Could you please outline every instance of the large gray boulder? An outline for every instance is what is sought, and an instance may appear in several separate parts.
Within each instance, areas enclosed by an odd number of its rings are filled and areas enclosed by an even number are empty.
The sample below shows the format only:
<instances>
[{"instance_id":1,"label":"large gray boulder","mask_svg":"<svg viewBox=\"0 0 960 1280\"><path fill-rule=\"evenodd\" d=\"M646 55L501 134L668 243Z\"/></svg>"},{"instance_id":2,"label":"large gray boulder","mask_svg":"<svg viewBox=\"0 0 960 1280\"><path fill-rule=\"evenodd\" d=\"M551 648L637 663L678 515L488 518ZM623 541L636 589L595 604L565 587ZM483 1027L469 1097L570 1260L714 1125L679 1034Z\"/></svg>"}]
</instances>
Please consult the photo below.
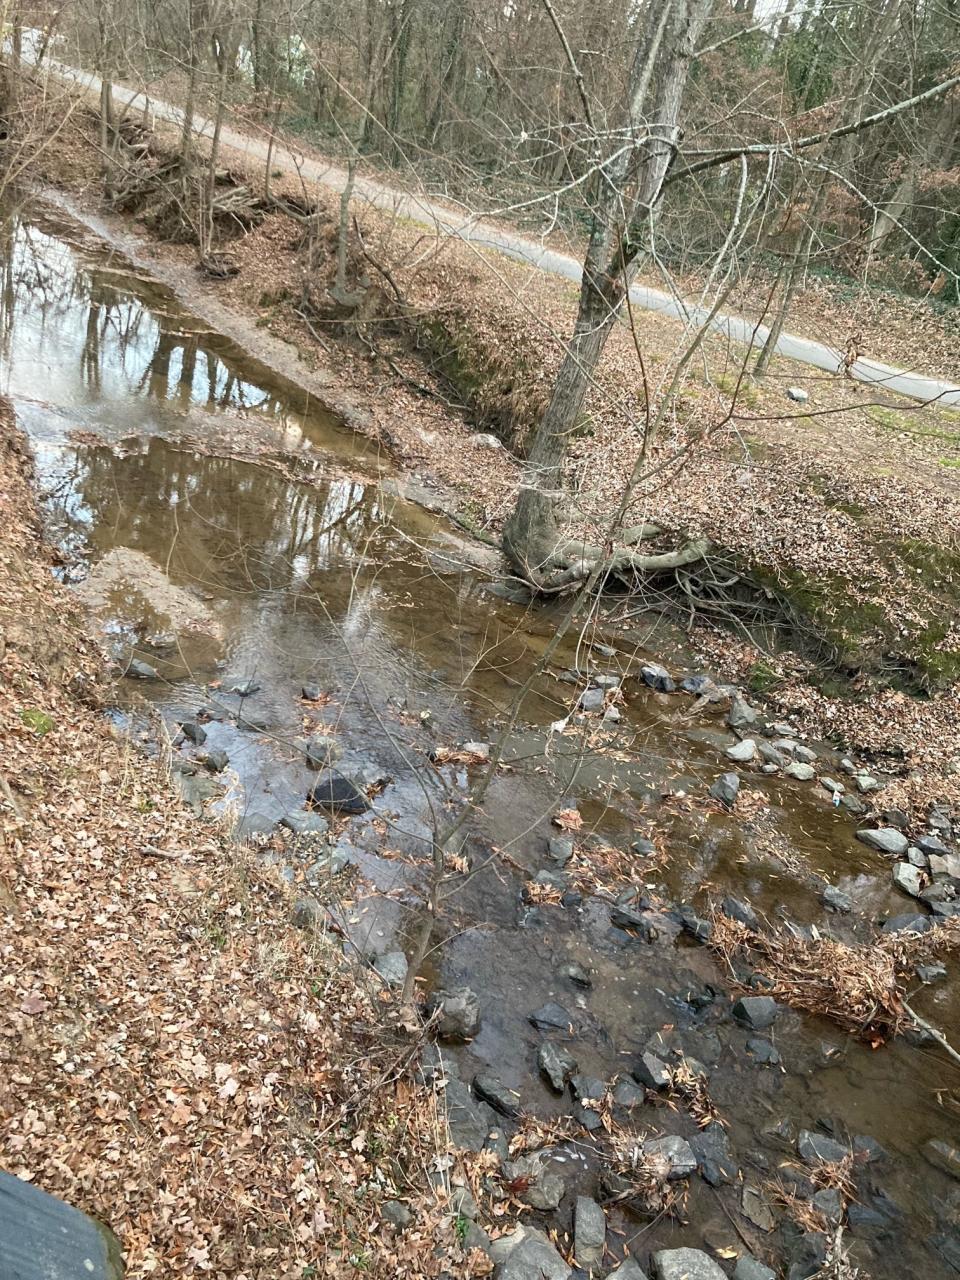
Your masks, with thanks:
<instances>
[{"instance_id":1,"label":"large gray boulder","mask_svg":"<svg viewBox=\"0 0 960 1280\"><path fill-rule=\"evenodd\" d=\"M53 1278L95 1280L121 1280L124 1270L118 1241L107 1228L61 1200L5 1172L0 1172L0 1274L4 1280L49 1280Z\"/></svg>"}]
</instances>

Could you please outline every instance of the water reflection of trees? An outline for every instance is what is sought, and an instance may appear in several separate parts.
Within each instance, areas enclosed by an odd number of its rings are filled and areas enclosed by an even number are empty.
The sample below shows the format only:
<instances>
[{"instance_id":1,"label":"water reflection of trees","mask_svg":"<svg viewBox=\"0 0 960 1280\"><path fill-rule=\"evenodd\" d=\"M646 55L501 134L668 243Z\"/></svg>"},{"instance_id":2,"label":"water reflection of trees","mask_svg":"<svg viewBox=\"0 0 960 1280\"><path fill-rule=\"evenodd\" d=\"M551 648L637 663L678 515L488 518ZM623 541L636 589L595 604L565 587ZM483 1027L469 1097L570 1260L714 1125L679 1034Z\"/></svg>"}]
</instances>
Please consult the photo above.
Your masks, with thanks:
<instances>
[{"instance_id":1,"label":"water reflection of trees","mask_svg":"<svg viewBox=\"0 0 960 1280\"><path fill-rule=\"evenodd\" d=\"M178 583L231 591L303 591L336 566L353 566L359 557L389 554L389 533L376 498L363 483L351 478L333 478L317 489L291 484L278 473L235 460L196 454L171 447L159 438L150 438L141 452L122 456L100 447L79 447L57 498L59 521L76 538L84 537L98 555L117 545L142 551L163 566ZM98 513L91 526L89 512Z\"/></svg>"},{"instance_id":2,"label":"water reflection of trees","mask_svg":"<svg viewBox=\"0 0 960 1280\"><path fill-rule=\"evenodd\" d=\"M90 396L103 395L105 383L115 380L129 393L178 404L185 411L189 406L256 412L285 423L289 414L281 401L250 381L186 327L170 294L154 285L148 287L157 297L147 300L123 288L122 275L84 264L67 244L14 216L0 224L3 265L0 289L0 349L9 368L16 358L17 329L29 329L61 369L75 363L79 382Z\"/></svg>"}]
</instances>

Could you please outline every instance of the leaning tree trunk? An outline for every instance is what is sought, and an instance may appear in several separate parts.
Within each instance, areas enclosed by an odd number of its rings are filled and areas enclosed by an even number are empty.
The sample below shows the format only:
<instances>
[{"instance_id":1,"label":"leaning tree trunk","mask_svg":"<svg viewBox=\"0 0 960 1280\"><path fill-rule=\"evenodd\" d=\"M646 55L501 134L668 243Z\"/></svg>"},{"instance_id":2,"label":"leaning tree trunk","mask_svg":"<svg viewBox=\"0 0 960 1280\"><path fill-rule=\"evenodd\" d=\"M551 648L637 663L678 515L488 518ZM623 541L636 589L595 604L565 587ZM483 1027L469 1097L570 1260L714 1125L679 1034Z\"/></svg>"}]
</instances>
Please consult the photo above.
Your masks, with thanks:
<instances>
[{"instance_id":1,"label":"leaning tree trunk","mask_svg":"<svg viewBox=\"0 0 960 1280\"><path fill-rule=\"evenodd\" d=\"M712 0L667 0L635 50L621 131L634 137L637 144L606 162L596 180L592 232L584 264L578 316L545 412L529 444L523 479L514 510L504 527L503 548L514 568L534 586L550 589L560 577L567 582L570 555L583 555L583 548L568 554L561 541L563 460L610 331L618 317L636 270L644 238L657 218L662 187L678 144L680 107L694 51L712 7ZM576 79L580 79L572 53L567 50ZM584 111L589 116L589 104L584 97Z\"/></svg>"}]
</instances>

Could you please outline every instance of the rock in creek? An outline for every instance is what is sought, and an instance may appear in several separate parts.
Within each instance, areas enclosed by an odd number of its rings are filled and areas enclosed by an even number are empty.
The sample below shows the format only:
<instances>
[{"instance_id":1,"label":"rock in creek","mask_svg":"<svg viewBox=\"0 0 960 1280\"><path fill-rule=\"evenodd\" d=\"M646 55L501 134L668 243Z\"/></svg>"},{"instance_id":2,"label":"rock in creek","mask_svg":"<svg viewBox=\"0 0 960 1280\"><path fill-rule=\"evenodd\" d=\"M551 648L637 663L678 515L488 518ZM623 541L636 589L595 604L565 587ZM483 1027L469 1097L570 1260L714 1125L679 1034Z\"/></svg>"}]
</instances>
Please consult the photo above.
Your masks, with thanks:
<instances>
[{"instance_id":1,"label":"rock in creek","mask_svg":"<svg viewBox=\"0 0 960 1280\"><path fill-rule=\"evenodd\" d=\"M828 909L840 913L849 913L852 909L852 900L847 894L835 886L827 885L822 892L821 901Z\"/></svg>"},{"instance_id":2,"label":"rock in creek","mask_svg":"<svg viewBox=\"0 0 960 1280\"><path fill-rule=\"evenodd\" d=\"M711 676L705 673L697 673L686 677L681 681L680 688L683 692L699 697L715 692L717 688L716 683Z\"/></svg>"},{"instance_id":3,"label":"rock in creek","mask_svg":"<svg viewBox=\"0 0 960 1280\"><path fill-rule=\"evenodd\" d=\"M862 795L879 789L879 781L875 778L868 774L862 773L856 775L854 780L858 789Z\"/></svg>"},{"instance_id":4,"label":"rock in creek","mask_svg":"<svg viewBox=\"0 0 960 1280\"><path fill-rule=\"evenodd\" d=\"M729 895L723 899L721 905L721 910L724 915L741 923L751 930L756 931L760 930L760 922L754 909L750 904Z\"/></svg>"},{"instance_id":5,"label":"rock in creek","mask_svg":"<svg viewBox=\"0 0 960 1280\"><path fill-rule=\"evenodd\" d=\"M817 760L817 753L812 749L802 744L795 744L793 751L794 758L802 763L815 764Z\"/></svg>"},{"instance_id":6,"label":"rock in creek","mask_svg":"<svg viewBox=\"0 0 960 1280\"><path fill-rule=\"evenodd\" d=\"M933 927L931 919L927 916L913 912L909 912L890 917L884 921L881 931L886 934L904 932L925 933Z\"/></svg>"},{"instance_id":7,"label":"rock in creek","mask_svg":"<svg viewBox=\"0 0 960 1280\"><path fill-rule=\"evenodd\" d=\"M329 822L321 815L304 811L286 812L279 820L278 825L287 829L297 835L324 835L329 829Z\"/></svg>"},{"instance_id":8,"label":"rock in creek","mask_svg":"<svg viewBox=\"0 0 960 1280\"><path fill-rule=\"evenodd\" d=\"M513 1161L504 1162L502 1173L504 1182L523 1186L517 1197L533 1208L546 1211L557 1209L566 1191L564 1180L555 1169L548 1165L544 1165L542 1157L539 1153L533 1153Z\"/></svg>"},{"instance_id":9,"label":"rock in creek","mask_svg":"<svg viewBox=\"0 0 960 1280\"><path fill-rule=\"evenodd\" d=\"M768 996L745 996L736 1001L733 1007L734 1019L755 1030L762 1030L772 1025L779 1013L779 1006L773 998Z\"/></svg>"},{"instance_id":10,"label":"rock in creek","mask_svg":"<svg viewBox=\"0 0 960 1280\"><path fill-rule=\"evenodd\" d=\"M481 1100L486 1102L502 1115L511 1118L517 1117L520 1112L518 1093L507 1088L499 1078L491 1073L479 1073L474 1077L473 1084L474 1091Z\"/></svg>"},{"instance_id":11,"label":"rock in creek","mask_svg":"<svg viewBox=\"0 0 960 1280\"><path fill-rule=\"evenodd\" d=\"M139 659L132 659L129 663L124 673L129 678L145 680L155 680L159 678L157 670L151 665Z\"/></svg>"},{"instance_id":12,"label":"rock in creek","mask_svg":"<svg viewBox=\"0 0 960 1280\"><path fill-rule=\"evenodd\" d=\"M917 848L923 853L929 857L934 856L939 856L943 857L951 855L951 850L937 836L925 834L918 837L915 842Z\"/></svg>"},{"instance_id":13,"label":"rock in creek","mask_svg":"<svg viewBox=\"0 0 960 1280\"><path fill-rule=\"evenodd\" d=\"M761 1231L768 1232L773 1231L776 1225L776 1220L770 1208L762 1194L757 1188L744 1184L741 1190L740 1207L745 1218Z\"/></svg>"},{"instance_id":14,"label":"rock in creek","mask_svg":"<svg viewBox=\"0 0 960 1280\"><path fill-rule=\"evenodd\" d=\"M747 738L727 748L725 754L731 759L739 763L747 763L753 760L756 754L756 743L752 738Z\"/></svg>"},{"instance_id":15,"label":"rock in creek","mask_svg":"<svg viewBox=\"0 0 960 1280\"><path fill-rule=\"evenodd\" d=\"M681 1248L669 1250L661 1250L653 1254L651 1259L656 1280L727 1280L725 1273L716 1262L701 1250L689 1248Z\"/></svg>"},{"instance_id":16,"label":"rock in creek","mask_svg":"<svg viewBox=\"0 0 960 1280\"><path fill-rule=\"evenodd\" d=\"M945 876L955 879L960 879L960 855L954 854L939 855L935 854L927 856L917 847L916 854L928 863L930 872L934 877ZM914 862L914 858L909 859L916 865L924 865Z\"/></svg>"},{"instance_id":17,"label":"rock in creek","mask_svg":"<svg viewBox=\"0 0 960 1280\"><path fill-rule=\"evenodd\" d=\"M946 1142L934 1139L927 1142L922 1149L923 1156L932 1164L956 1179L960 1179L960 1151Z\"/></svg>"},{"instance_id":18,"label":"rock in creek","mask_svg":"<svg viewBox=\"0 0 960 1280\"><path fill-rule=\"evenodd\" d=\"M816 771L814 767L808 763L801 762L795 760L788 764L784 770L785 775L799 781L810 781L815 777Z\"/></svg>"},{"instance_id":19,"label":"rock in creek","mask_svg":"<svg viewBox=\"0 0 960 1280\"><path fill-rule=\"evenodd\" d=\"M856 832L856 838L868 846L887 855L902 857L906 854L909 844L907 837L901 832L891 827L872 829L861 829Z\"/></svg>"},{"instance_id":20,"label":"rock in creek","mask_svg":"<svg viewBox=\"0 0 960 1280\"><path fill-rule=\"evenodd\" d=\"M548 844L548 854L553 860L563 866L574 854L575 844L573 837L566 835L550 837Z\"/></svg>"},{"instance_id":21,"label":"rock in creek","mask_svg":"<svg viewBox=\"0 0 960 1280\"><path fill-rule=\"evenodd\" d=\"M256 681L250 678L246 678L233 683L227 688L226 692L245 698L252 696L261 690L261 686Z\"/></svg>"},{"instance_id":22,"label":"rock in creek","mask_svg":"<svg viewBox=\"0 0 960 1280\"><path fill-rule=\"evenodd\" d=\"M828 776L823 776L820 780L820 786L832 794L838 794L843 795L846 789L843 783L838 780Z\"/></svg>"},{"instance_id":23,"label":"rock in creek","mask_svg":"<svg viewBox=\"0 0 960 1280\"><path fill-rule=\"evenodd\" d=\"M336 814L360 814L369 810L370 806L368 799L353 782L333 770L321 774L310 791L310 803L325 808Z\"/></svg>"},{"instance_id":24,"label":"rock in creek","mask_svg":"<svg viewBox=\"0 0 960 1280\"><path fill-rule=\"evenodd\" d=\"M480 1009L478 997L470 988L461 988L441 989L433 992L427 1000L426 1009L428 1017L438 1013L437 1031L440 1038L450 1041L466 1041L472 1039L480 1029Z\"/></svg>"},{"instance_id":25,"label":"rock in creek","mask_svg":"<svg viewBox=\"0 0 960 1280\"><path fill-rule=\"evenodd\" d=\"M221 772L227 768L229 763L229 757L225 751L219 749L215 749L207 752L203 758L203 765L211 772L216 773Z\"/></svg>"},{"instance_id":26,"label":"rock in creek","mask_svg":"<svg viewBox=\"0 0 960 1280\"><path fill-rule=\"evenodd\" d=\"M570 1012L555 1002L548 1002L527 1016L529 1021L538 1030L558 1030L569 1032L574 1028L574 1020Z\"/></svg>"},{"instance_id":27,"label":"rock in creek","mask_svg":"<svg viewBox=\"0 0 960 1280\"><path fill-rule=\"evenodd\" d=\"M640 674L645 684L656 691L664 693L673 693L677 687L670 673L661 665L656 663L647 663L641 667Z\"/></svg>"},{"instance_id":28,"label":"rock in creek","mask_svg":"<svg viewBox=\"0 0 960 1280\"><path fill-rule=\"evenodd\" d=\"M733 699L730 711L727 717L727 723L729 727L736 729L751 727L756 724L759 718L759 713L744 700L740 695L736 695Z\"/></svg>"},{"instance_id":29,"label":"rock in creek","mask_svg":"<svg viewBox=\"0 0 960 1280\"><path fill-rule=\"evenodd\" d=\"M646 1091L629 1080L619 1080L615 1087L612 1096L615 1105L629 1111L645 1104L646 1100Z\"/></svg>"},{"instance_id":30,"label":"rock in creek","mask_svg":"<svg viewBox=\"0 0 960 1280\"><path fill-rule=\"evenodd\" d=\"M561 1256L545 1234L532 1227L519 1227L512 1237L502 1237L493 1243L493 1255L498 1264L495 1274L498 1280L567 1280L571 1275L571 1269Z\"/></svg>"},{"instance_id":31,"label":"rock in creek","mask_svg":"<svg viewBox=\"0 0 960 1280\"><path fill-rule=\"evenodd\" d=\"M599 1266L603 1256L606 1239L606 1219L603 1209L595 1200L584 1196L577 1196L574 1213L574 1255L577 1266L588 1272Z\"/></svg>"},{"instance_id":32,"label":"rock in creek","mask_svg":"<svg viewBox=\"0 0 960 1280\"><path fill-rule=\"evenodd\" d=\"M545 1041L539 1047L537 1059L539 1069L546 1077L551 1087L558 1093L563 1093L567 1081L578 1071L578 1064L575 1058L563 1047L551 1041Z\"/></svg>"},{"instance_id":33,"label":"rock in creek","mask_svg":"<svg viewBox=\"0 0 960 1280\"><path fill-rule=\"evenodd\" d=\"M732 771L724 774L714 782L710 789L709 795L716 800L727 809L732 809L736 801L740 785L739 776Z\"/></svg>"},{"instance_id":34,"label":"rock in creek","mask_svg":"<svg viewBox=\"0 0 960 1280\"><path fill-rule=\"evenodd\" d=\"M635 1080L646 1088L656 1091L666 1090L670 1087L672 1080L672 1074L667 1064L652 1052L644 1052L634 1067L632 1073Z\"/></svg>"},{"instance_id":35,"label":"rock in creek","mask_svg":"<svg viewBox=\"0 0 960 1280\"><path fill-rule=\"evenodd\" d=\"M894 884L904 892L915 898L919 897L923 889L925 878L921 869L907 862L903 862L898 864L893 868L892 877Z\"/></svg>"},{"instance_id":36,"label":"rock in creek","mask_svg":"<svg viewBox=\"0 0 960 1280\"><path fill-rule=\"evenodd\" d=\"M598 712L604 709L605 705L605 692L601 689L591 688L586 690L580 695L579 702L580 709L585 712Z\"/></svg>"},{"instance_id":37,"label":"rock in creek","mask_svg":"<svg viewBox=\"0 0 960 1280\"><path fill-rule=\"evenodd\" d=\"M340 749L333 739L325 735L316 735L307 741L304 749L306 763L309 767L320 771L328 769L335 763L340 756Z\"/></svg>"},{"instance_id":38,"label":"rock in creek","mask_svg":"<svg viewBox=\"0 0 960 1280\"><path fill-rule=\"evenodd\" d=\"M674 1134L663 1138L646 1140L643 1144L643 1155L657 1170L662 1170L668 1182L689 1177L697 1168L698 1161L689 1143L684 1139Z\"/></svg>"},{"instance_id":39,"label":"rock in creek","mask_svg":"<svg viewBox=\"0 0 960 1280\"><path fill-rule=\"evenodd\" d=\"M733 1273L733 1280L777 1280L776 1274L773 1270L750 1255L743 1255L738 1260Z\"/></svg>"},{"instance_id":40,"label":"rock in creek","mask_svg":"<svg viewBox=\"0 0 960 1280\"><path fill-rule=\"evenodd\" d=\"M205 743L207 736L206 731L200 725L193 721L184 721L180 726L183 736L195 745L200 746Z\"/></svg>"},{"instance_id":41,"label":"rock in creek","mask_svg":"<svg viewBox=\"0 0 960 1280\"><path fill-rule=\"evenodd\" d=\"M605 1280L648 1280L647 1274L634 1258L627 1258L613 1271L608 1274Z\"/></svg>"},{"instance_id":42,"label":"rock in creek","mask_svg":"<svg viewBox=\"0 0 960 1280\"><path fill-rule=\"evenodd\" d=\"M377 956L373 961L373 968L387 985L396 988L401 988L406 980L408 969L408 963L405 954L401 951L390 951Z\"/></svg>"},{"instance_id":43,"label":"rock in creek","mask_svg":"<svg viewBox=\"0 0 960 1280\"><path fill-rule=\"evenodd\" d=\"M923 965L918 966L915 971L917 977L922 983L929 984L946 979L947 975L946 967L941 963L933 963L935 964Z\"/></svg>"},{"instance_id":44,"label":"rock in creek","mask_svg":"<svg viewBox=\"0 0 960 1280\"><path fill-rule=\"evenodd\" d=\"M303 700L312 702L319 701L323 695L319 685L313 684L304 684L301 690L301 696Z\"/></svg>"},{"instance_id":45,"label":"rock in creek","mask_svg":"<svg viewBox=\"0 0 960 1280\"><path fill-rule=\"evenodd\" d=\"M764 1038L756 1037L748 1040L746 1047L748 1053L761 1065L776 1066L781 1063L781 1056L772 1043Z\"/></svg>"},{"instance_id":46,"label":"rock in creek","mask_svg":"<svg viewBox=\"0 0 960 1280\"><path fill-rule=\"evenodd\" d=\"M734 1184L739 1176L739 1167L732 1153L728 1134L718 1122L711 1122L706 1128L690 1137L689 1144L697 1158L700 1175L710 1185L716 1187L727 1184Z\"/></svg>"},{"instance_id":47,"label":"rock in creek","mask_svg":"<svg viewBox=\"0 0 960 1280\"><path fill-rule=\"evenodd\" d=\"M847 1157L851 1153L847 1147L828 1137L808 1130L802 1130L798 1136L797 1149L800 1156L808 1164L814 1165L820 1163L837 1163Z\"/></svg>"},{"instance_id":48,"label":"rock in creek","mask_svg":"<svg viewBox=\"0 0 960 1280\"><path fill-rule=\"evenodd\" d=\"M592 985L592 979L589 972L580 964L576 962L570 962L561 966L558 972L559 976L568 980L584 989L590 989Z\"/></svg>"}]
</instances>

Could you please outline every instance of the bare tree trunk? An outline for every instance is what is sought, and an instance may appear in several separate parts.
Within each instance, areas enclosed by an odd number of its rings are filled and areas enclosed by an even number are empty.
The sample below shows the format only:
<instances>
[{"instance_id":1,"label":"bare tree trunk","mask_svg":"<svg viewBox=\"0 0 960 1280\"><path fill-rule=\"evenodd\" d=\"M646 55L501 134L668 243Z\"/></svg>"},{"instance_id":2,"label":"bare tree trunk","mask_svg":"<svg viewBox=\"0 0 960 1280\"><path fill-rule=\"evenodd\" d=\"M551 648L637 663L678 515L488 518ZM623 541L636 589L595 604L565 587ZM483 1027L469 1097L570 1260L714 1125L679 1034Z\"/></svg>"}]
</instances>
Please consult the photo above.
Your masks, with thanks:
<instances>
[{"instance_id":1,"label":"bare tree trunk","mask_svg":"<svg viewBox=\"0 0 960 1280\"><path fill-rule=\"evenodd\" d=\"M660 11L650 10L652 24L637 43L622 124L638 142L606 162L597 178L593 226L585 260L576 323L545 412L528 447L525 471L516 505L504 529L503 548L514 567L532 583L542 585L555 565L560 538L558 514L562 493L562 465L569 439L575 430L602 351L634 277L644 237L658 216L659 196L679 139L680 108L693 54L712 7L712 0L669 0ZM647 110L651 82L654 90Z\"/></svg>"}]
</instances>

